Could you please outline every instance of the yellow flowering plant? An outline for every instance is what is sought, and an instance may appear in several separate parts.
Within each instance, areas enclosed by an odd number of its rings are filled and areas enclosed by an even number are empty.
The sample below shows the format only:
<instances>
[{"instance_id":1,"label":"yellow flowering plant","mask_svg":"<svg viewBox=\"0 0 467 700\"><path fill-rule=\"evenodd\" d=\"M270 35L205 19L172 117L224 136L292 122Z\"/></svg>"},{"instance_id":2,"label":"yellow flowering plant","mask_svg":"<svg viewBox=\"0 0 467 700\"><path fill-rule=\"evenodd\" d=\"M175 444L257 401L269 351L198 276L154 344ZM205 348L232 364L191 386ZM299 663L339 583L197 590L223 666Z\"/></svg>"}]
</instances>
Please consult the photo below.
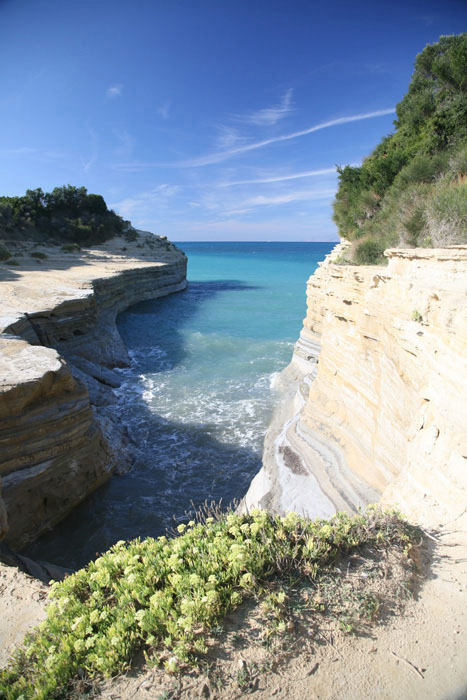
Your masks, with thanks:
<instances>
[{"instance_id":1,"label":"yellow flowering plant","mask_svg":"<svg viewBox=\"0 0 467 700\"><path fill-rule=\"evenodd\" d=\"M338 556L364 544L386 546L392 542L403 543L409 548L413 532L397 513L373 509L353 517L340 513L329 520L310 521L292 513L280 517L258 510L242 515L233 512L179 525L177 536L116 543L108 552L64 580L51 586L47 619L25 639L24 648L16 651L7 669L0 672L0 698L12 700L20 697L42 699L66 696L68 684L79 674L90 677L115 675L127 671L137 650L143 650L148 660L163 664L168 672L175 672L207 651L206 642L212 628L218 625L228 611L236 607L248 596L261 594L268 582L290 574L311 578L316 577L321 568L330 565ZM284 595L280 593L265 598L265 605L275 610L284 605Z\"/></svg>"}]
</instances>

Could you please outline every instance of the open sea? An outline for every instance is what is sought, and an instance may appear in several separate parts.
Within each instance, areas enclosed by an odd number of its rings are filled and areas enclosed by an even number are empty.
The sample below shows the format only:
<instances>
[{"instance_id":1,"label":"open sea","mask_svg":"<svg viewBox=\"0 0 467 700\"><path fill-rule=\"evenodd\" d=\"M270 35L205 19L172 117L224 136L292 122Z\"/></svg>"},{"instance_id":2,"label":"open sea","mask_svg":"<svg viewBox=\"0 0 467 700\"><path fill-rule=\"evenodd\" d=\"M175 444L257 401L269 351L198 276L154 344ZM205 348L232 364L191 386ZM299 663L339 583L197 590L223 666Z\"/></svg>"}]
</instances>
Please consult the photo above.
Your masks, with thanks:
<instances>
[{"instance_id":1,"label":"open sea","mask_svg":"<svg viewBox=\"0 0 467 700\"><path fill-rule=\"evenodd\" d=\"M224 505L242 497L260 467L264 436L274 404L273 378L289 363L306 311L306 281L334 243L189 243L176 243L188 256L188 290L133 306L118 317L118 328L130 352L132 367L120 371L123 385L116 391L118 419L126 425L136 451L136 465L124 475L117 475L94 493L61 524L27 549L28 556L73 568L82 566L118 540L159 535L185 517L186 512L207 500L221 500Z\"/></svg>"}]
</instances>

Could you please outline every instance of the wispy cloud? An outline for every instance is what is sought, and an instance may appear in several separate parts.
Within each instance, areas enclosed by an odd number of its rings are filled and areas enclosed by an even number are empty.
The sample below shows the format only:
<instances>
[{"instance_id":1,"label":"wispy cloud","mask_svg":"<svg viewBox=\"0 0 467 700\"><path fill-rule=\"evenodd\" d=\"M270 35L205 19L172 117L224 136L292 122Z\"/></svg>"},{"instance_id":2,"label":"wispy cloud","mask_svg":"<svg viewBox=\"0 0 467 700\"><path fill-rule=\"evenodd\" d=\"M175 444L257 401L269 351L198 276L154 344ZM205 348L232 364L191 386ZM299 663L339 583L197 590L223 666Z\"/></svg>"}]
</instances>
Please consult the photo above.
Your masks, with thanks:
<instances>
[{"instance_id":1,"label":"wispy cloud","mask_svg":"<svg viewBox=\"0 0 467 700\"><path fill-rule=\"evenodd\" d=\"M259 208L272 207L280 207L299 202L307 204L312 202L321 203L326 206L335 197L336 185L323 182L319 182L314 187L300 188L281 187L279 190L262 192L252 196L248 190L244 191L243 196L231 196L230 192L226 197L221 196L218 189L209 190L200 192L196 200L192 205L199 207L206 212L217 212L219 216L238 216L248 214Z\"/></svg>"},{"instance_id":2,"label":"wispy cloud","mask_svg":"<svg viewBox=\"0 0 467 700\"><path fill-rule=\"evenodd\" d=\"M128 131L120 129L113 129L113 133L118 144L115 149L115 153L118 157L123 158L130 158L134 147L134 139Z\"/></svg>"},{"instance_id":3,"label":"wispy cloud","mask_svg":"<svg viewBox=\"0 0 467 700\"><path fill-rule=\"evenodd\" d=\"M172 100L168 99L161 105L157 108L157 113L164 119L168 119L170 115L171 101Z\"/></svg>"},{"instance_id":4,"label":"wispy cloud","mask_svg":"<svg viewBox=\"0 0 467 700\"><path fill-rule=\"evenodd\" d=\"M23 146L23 147L4 149L0 149L0 155L5 156L29 156L37 158L55 159L64 157L68 154L64 152L39 148L27 147Z\"/></svg>"},{"instance_id":5,"label":"wispy cloud","mask_svg":"<svg viewBox=\"0 0 467 700\"><path fill-rule=\"evenodd\" d=\"M292 110L292 100L293 90L289 89L283 96L280 104L267 108L262 109L245 115L236 115L236 119L237 119L243 122L260 126L267 126L275 124L289 114Z\"/></svg>"},{"instance_id":6,"label":"wispy cloud","mask_svg":"<svg viewBox=\"0 0 467 700\"><path fill-rule=\"evenodd\" d=\"M182 167L199 167L219 163L235 156L267 146L272 144L286 141L304 136L320 130L344 124L374 118L391 114L395 112L395 108L389 108L372 112L359 114L335 119L315 125L306 129L283 135L255 142L227 150L215 152L195 159L183 161L174 164Z\"/></svg>"},{"instance_id":7,"label":"wispy cloud","mask_svg":"<svg viewBox=\"0 0 467 700\"><path fill-rule=\"evenodd\" d=\"M96 133L93 129L89 129L90 141L90 155L86 158L80 156L80 159L83 170L87 173L97 160L98 150L98 137Z\"/></svg>"},{"instance_id":8,"label":"wispy cloud","mask_svg":"<svg viewBox=\"0 0 467 700\"><path fill-rule=\"evenodd\" d=\"M1 149L0 152L3 155L25 155L39 152L39 149L35 148L27 147L23 146L23 147L12 148L6 149Z\"/></svg>"},{"instance_id":9,"label":"wispy cloud","mask_svg":"<svg viewBox=\"0 0 467 700\"><path fill-rule=\"evenodd\" d=\"M153 214L155 208L163 208L168 205L169 200L179 192L180 188L178 185L171 185L164 183L149 190L138 193L132 196L111 204L112 208L116 209L123 217L131 219L136 218L137 223L143 217L147 217L148 214Z\"/></svg>"},{"instance_id":10,"label":"wispy cloud","mask_svg":"<svg viewBox=\"0 0 467 700\"><path fill-rule=\"evenodd\" d=\"M121 83L117 83L112 85L106 90L106 97L109 99L113 99L122 95L123 89L123 84Z\"/></svg>"},{"instance_id":11,"label":"wispy cloud","mask_svg":"<svg viewBox=\"0 0 467 700\"><path fill-rule=\"evenodd\" d=\"M424 15L426 16L422 16L421 19L425 26L429 26L433 25L434 21L434 17L431 15Z\"/></svg>"},{"instance_id":12,"label":"wispy cloud","mask_svg":"<svg viewBox=\"0 0 467 700\"><path fill-rule=\"evenodd\" d=\"M268 218L261 221L245 221L234 216L223 219L215 219L207 221L184 221L182 225L173 228L171 233L173 240L187 240L187 236L193 236L197 240L218 240L219 236L224 240L290 240L291 230L291 222L290 217L278 218ZM295 220L293 224L294 240L305 240L335 241L339 238L336 233L336 228L327 214L317 214L312 216L308 215L306 221Z\"/></svg>"},{"instance_id":13,"label":"wispy cloud","mask_svg":"<svg viewBox=\"0 0 467 700\"><path fill-rule=\"evenodd\" d=\"M217 185L220 187L228 187L237 185L254 184L263 184L280 182L304 178L336 173L336 167L328 168L302 172L289 174L279 175L255 179L245 180L239 180L228 182L222 182Z\"/></svg>"},{"instance_id":14,"label":"wispy cloud","mask_svg":"<svg viewBox=\"0 0 467 700\"><path fill-rule=\"evenodd\" d=\"M244 207L252 207L268 205L279 205L299 201L323 200L327 200L335 195L335 189L327 188L329 189L309 190L311 189L305 190L294 191L286 193L282 193L270 196L260 195L247 199L240 204Z\"/></svg>"},{"instance_id":15,"label":"wispy cloud","mask_svg":"<svg viewBox=\"0 0 467 700\"><path fill-rule=\"evenodd\" d=\"M388 62L372 63L368 61L348 60L333 60L333 61L314 67L306 73L302 75L302 81L307 82L317 75L327 74L335 76L338 75L343 79L347 80L351 78L388 74L394 71L394 66Z\"/></svg>"},{"instance_id":16,"label":"wispy cloud","mask_svg":"<svg viewBox=\"0 0 467 700\"><path fill-rule=\"evenodd\" d=\"M194 168L219 163L244 153L265 147L272 144L286 141L301 137L323 129L344 124L383 116L396 113L394 108L389 108L372 112L338 118L321 123L303 130L267 139L217 151L198 158L169 163L165 162L147 162L137 161L125 163L118 163L114 166L117 170L129 172L136 172L151 168L168 167Z\"/></svg>"},{"instance_id":17,"label":"wispy cloud","mask_svg":"<svg viewBox=\"0 0 467 700\"><path fill-rule=\"evenodd\" d=\"M239 147L240 145L245 143L245 137L241 136L237 129L233 127L224 125L217 126L218 133L216 143L217 148L220 150L228 150Z\"/></svg>"}]
</instances>

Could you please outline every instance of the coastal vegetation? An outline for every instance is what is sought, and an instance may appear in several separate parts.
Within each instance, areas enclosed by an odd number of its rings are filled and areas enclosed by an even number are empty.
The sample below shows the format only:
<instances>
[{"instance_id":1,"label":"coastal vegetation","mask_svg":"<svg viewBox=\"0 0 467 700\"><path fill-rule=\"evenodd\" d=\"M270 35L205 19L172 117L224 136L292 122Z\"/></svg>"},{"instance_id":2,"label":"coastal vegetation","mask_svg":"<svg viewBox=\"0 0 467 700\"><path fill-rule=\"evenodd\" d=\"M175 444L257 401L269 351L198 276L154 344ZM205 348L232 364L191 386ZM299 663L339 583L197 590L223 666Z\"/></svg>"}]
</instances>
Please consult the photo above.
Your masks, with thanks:
<instances>
[{"instance_id":1,"label":"coastal vegetation","mask_svg":"<svg viewBox=\"0 0 467 700\"><path fill-rule=\"evenodd\" d=\"M242 515L230 512L209 517L207 513L179 527L175 535L116 543L108 552L60 583L53 583L46 621L26 638L24 648L16 651L8 669L0 671L0 697L9 699L71 697L71 690L76 681L120 674L129 668L136 652L143 650L147 662L162 666L171 674L196 663L207 651L210 636L218 629L224 616L247 598L258 600L269 615L276 634L287 631L285 613L288 598L301 584L308 586L300 604L312 614L323 612L345 594L346 586L333 583L343 556L358 554L361 559L365 547L375 551L398 550L410 569L411 550L421 534L395 513L369 508L366 513L351 517L340 512L330 519L307 520L293 513L280 517L258 510ZM346 597L341 628L351 632L360 617L373 621L384 601L369 592L371 565L365 575L365 588L355 593L353 611ZM389 574L386 561L384 579Z\"/></svg>"},{"instance_id":2,"label":"coastal vegetation","mask_svg":"<svg viewBox=\"0 0 467 700\"><path fill-rule=\"evenodd\" d=\"M334 220L341 236L353 242L352 261L358 264L370 264L382 262L384 249L391 246L414 247L439 247L467 242L467 33L442 37L436 44L426 46L416 59L415 68L408 91L396 108L395 131L383 139L359 167L338 167L339 185L334 204Z\"/></svg>"},{"instance_id":3,"label":"coastal vegetation","mask_svg":"<svg viewBox=\"0 0 467 700\"><path fill-rule=\"evenodd\" d=\"M78 245L93 245L102 243L115 236L123 235L132 240L136 235L130 223L108 208L102 195L89 193L86 188L67 185L54 188L52 192L43 192L41 188L33 190L28 189L25 195L18 197L0 196L0 237L9 240L33 240L42 241L51 239L60 243L74 243ZM3 247L0 251L0 260L4 254Z\"/></svg>"}]
</instances>

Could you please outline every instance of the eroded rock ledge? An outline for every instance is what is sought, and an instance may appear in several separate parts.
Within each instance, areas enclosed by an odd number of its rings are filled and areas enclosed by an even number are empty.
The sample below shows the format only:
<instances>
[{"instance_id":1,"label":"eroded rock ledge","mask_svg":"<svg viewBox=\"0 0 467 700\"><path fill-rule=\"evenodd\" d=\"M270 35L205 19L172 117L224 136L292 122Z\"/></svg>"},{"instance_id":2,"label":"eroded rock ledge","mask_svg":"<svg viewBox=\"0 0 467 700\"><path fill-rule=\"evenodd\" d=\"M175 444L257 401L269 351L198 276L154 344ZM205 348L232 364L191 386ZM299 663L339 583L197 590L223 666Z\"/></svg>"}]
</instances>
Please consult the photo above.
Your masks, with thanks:
<instances>
[{"instance_id":1,"label":"eroded rock ledge","mask_svg":"<svg viewBox=\"0 0 467 700\"><path fill-rule=\"evenodd\" d=\"M291 509L313 516L327 516L338 510L353 511L361 505L379 500L400 506L404 512L422 522L444 522L461 514L467 501L467 322L467 246L439 249L387 250L388 267L360 267L333 263L346 245L340 244L309 280L307 290L308 311L291 363L281 376L278 387L282 397L266 438L263 468L253 481L244 501L249 508L259 504L280 512Z\"/></svg>"},{"instance_id":2,"label":"eroded rock ledge","mask_svg":"<svg viewBox=\"0 0 467 700\"><path fill-rule=\"evenodd\" d=\"M186 255L165 239L141 232L137 240L130 243L124 239L114 239L102 246L70 254L58 247L19 245L18 266L0 270L1 311L0 317L0 540L4 535L11 548L20 548L59 521L128 459L125 429L113 420L113 387L119 386L119 376L111 369L128 365L128 354L115 325L117 313L137 302L182 290L186 285ZM40 251L45 257L33 257L30 253Z\"/></svg>"}]
</instances>

